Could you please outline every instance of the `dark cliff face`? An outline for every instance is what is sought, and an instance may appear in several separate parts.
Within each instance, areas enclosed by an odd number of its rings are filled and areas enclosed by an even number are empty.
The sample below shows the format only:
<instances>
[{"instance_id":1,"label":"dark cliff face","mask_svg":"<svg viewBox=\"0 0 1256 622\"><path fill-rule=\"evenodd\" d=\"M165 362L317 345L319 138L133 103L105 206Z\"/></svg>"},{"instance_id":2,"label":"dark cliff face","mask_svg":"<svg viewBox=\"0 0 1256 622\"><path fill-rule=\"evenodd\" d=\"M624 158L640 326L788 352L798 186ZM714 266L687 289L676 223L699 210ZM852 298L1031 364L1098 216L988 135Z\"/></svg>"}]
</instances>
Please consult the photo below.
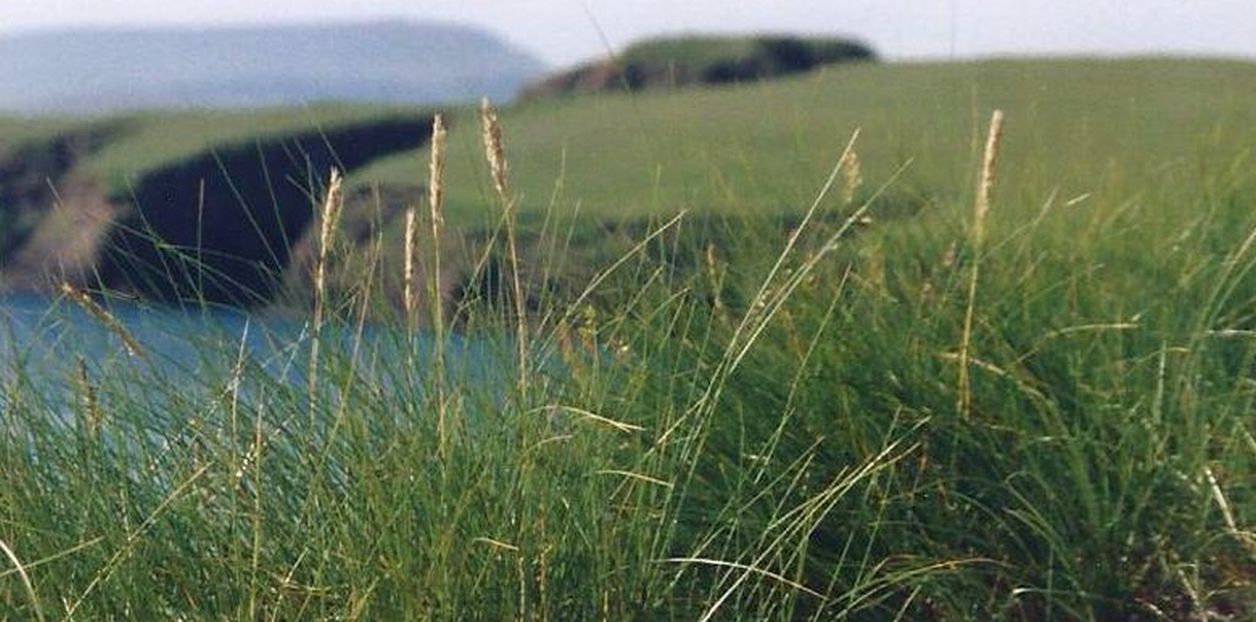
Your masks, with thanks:
<instances>
[{"instance_id":1,"label":"dark cliff face","mask_svg":"<svg viewBox=\"0 0 1256 622\"><path fill-rule=\"evenodd\" d=\"M283 271L290 265L293 246L314 220L332 168L348 173L382 157L422 146L430 136L431 118L399 118L360 125L223 147L144 175L134 185L131 214L114 225L104 245L99 272L103 287L131 291L140 295L169 302L198 300L253 307L270 301L281 286Z\"/></svg>"}]
</instances>

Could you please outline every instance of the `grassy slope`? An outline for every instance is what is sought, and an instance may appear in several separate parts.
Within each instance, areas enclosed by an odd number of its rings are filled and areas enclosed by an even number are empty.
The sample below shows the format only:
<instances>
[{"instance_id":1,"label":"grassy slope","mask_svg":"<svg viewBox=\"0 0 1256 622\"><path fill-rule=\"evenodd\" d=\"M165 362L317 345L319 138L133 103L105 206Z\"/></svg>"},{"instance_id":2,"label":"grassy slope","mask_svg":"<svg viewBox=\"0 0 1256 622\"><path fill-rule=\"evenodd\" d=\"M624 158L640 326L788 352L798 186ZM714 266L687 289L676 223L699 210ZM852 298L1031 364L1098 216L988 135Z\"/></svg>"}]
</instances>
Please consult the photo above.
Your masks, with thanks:
<instances>
[{"instance_id":1,"label":"grassy slope","mask_svg":"<svg viewBox=\"0 0 1256 622\"><path fill-rule=\"evenodd\" d=\"M788 40L821 55L836 48L844 49L853 43L842 39L818 37L797 37L785 35L775 37L771 35L749 36L699 35L647 39L630 45L617 56L617 60L625 65L637 63L660 65L680 63L697 68L708 67L714 64L732 60L752 58L761 53L764 40Z\"/></svg>"},{"instance_id":2,"label":"grassy slope","mask_svg":"<svg viewBox=\"0 0 1256 622\"><path fill-rule=\"evenodd\" d=\"M636 63L666 64L673 62L681 62L696 66L702 66L731 58L742 58L752 55L758 48L756 39L752 37L695 36L644 41L630 46L619 55L619 60L625 64Z\"/></svg>"},{"instance_id":3,"label":"grassy slope","mask_svg":"<svg viewBox=\"0 0 1256 622\"><path fill-rule=\"evenodd\" d=\"M0 149L29 141L47 140L60 132L97 125L117 125L125 131L78 165L79 172L102 181L115 190L125 186L126 179L132 179L148 171L197 154L218 145L229 145L274 136L363 122L398 114L414 114L414 108L371 105L316 105L298 109L269 109L222 111L139 112L90 121L52 118L0 119Z\"/></svg>"},{"instance_id":4,"label":"grassy slope","mask_svg":"<svg viewBox=\"0 0 1256 622\"><path fill-rule=\"evenodd\" d=\"M363 105L359 106L314 106L295 110L273 109L249 111L164 113L144 114L122 119L136 124L137 130L112 143L84 164L88 173L107 180L111 186L145 171L201 152L216 145L233 144L266 137L362 122L399 113L412 112L413 109Z\"/></svg>"},{"instance_id":5,"label":"grassy slope","mask_svg":"<svg viewBox=\"0 0 1256 622\"><path fill-rule=\"evenodd\" d=\"M0 612L28 618L38 601L51 618L79 602L84 617L298 618L669 619L895 619L1245 619L1256 605L1251 528L1256 512L1255 385L1253 216L1253 66L1227 63L1142 61L846 68L770 87L569 102L507 111L504 117L516 184L533 214L547 204L562 146L568 147L563 207L583 199L589 219L673 212L684 206L727 213L729 243L704 270L675 272L706 258L669 235L606 283L606 306L571 309L574 325L542 324L532 334L555 349L529 373L527 391L483 378L515 375L511 364L453 374L449 390L450 444L438 441L436 376L373 342L357 349L326 344L321 386L311 395L258 369L230 338L207 337L189 374L173 376L122 356L90 363L74 394L48 400L19 373L1 389L0 538L32 566L33 597L13 572L0 577ZM854 125L867 128L860 150L873 186L908 156L918 161L893 192L933 198L930 217L875 226L814 265L811 242L785 257L762 306L754 296L782 243L742 215L805 205ZM1006 106L1010 124L988 244L980 254L965 241L975 134L991 106ZM452 139L453 221L479 225L494 213L481 185L478 139L466 112ZM977 256L970 413L959 411L956 357ZM418 153L358 176L397 183L424 177ZM470 326L498 336L506 318L488 312ZM58 426L48 412L74 412L76 426ZM757 340L736 331L744 316ZM638 426L617 428L587 413Z\"/></svg>"},{"instance_id":6,"label":"grassy slope","mask_svg":"<svg viewBox=\"0 0 1256 622\"><path fill-rule=\"evenodd\" d=\"M1247 103L1256 95L1256 66L1239 62L1160 60L1109 61L1063 60L1059 61L1004 61L954 65L840 65L809 75L752 86L544 102L503 111L513 178L525 211L546 209L561 179L563 208L579 204L586 215L619 217L673 212L681 208L739 213L802 209L853 128L864 128L863 161L868 171L881 176L913 157L899 190L949 200L968 192L978 114L999 105L1012 117L1007 154L1009 183L1033 199L1056 187L1069 196L1095 190L1104 179L1106 163L1116 161L1132 176L1196 152L1224 150L1247 143L1256 113ZM219 144L379 117L402 110L368 106L315 106L308 109L217 112L145 113L112 119L132 124L132 130L83 163L81 169L116 188L138 174ZM481 223L486 188L473 108L451 110L458 120L452 137L450 215L456 222ZM414 184L416 153L391 157L357 174L355 183ZM78 122L62 120L4 120L2 145L50 135Z\"/></svg>"},{"instance_id":7,"label":"grassy slope","mask_svg":"<svg viewBox=\"0 0 1256 622\"><path fill-rule=\"evenodd\" d=\"M0 153L6 152L16 146L27 141L45 139L74 126L76 122L68 120L43 118L23 119L6 118L0 120Z\"/></svg>"},{"instance_id":8,"label":"grassy slope","mask_svg":"<svg viewBox=\"0 0 1256 622\"><path fill-rule=\"evenodd\" d=\"M1247 104L1256 93L1256 67L1241 62L1158 60L1111 61L1065 60L1057 61L1005 61L955 65L841 65L808 75L765 84L698 91L598 97L533 104L504 111L513 178L527 209L545 208L560 177L565 184L565 204L579 203L595 216L668 212L681 207L732 211L794 209L804 204L853 127L864 128L863 159L869 170L885 173L912 157L916 161L905 177L908 186L946 197L967 191L978 112L1000 105L1012 119L1008 156L1011 180L1037 178L1066 192L1092 190L1109 160L1147 169L1161 166L1191 151L1246 144L1256 112ZM374 118L402 110L368 106L317 106L306 109L216 112L144 113L112 119L134 124L134 130L83 163L84 171L114 183L218 144ZM479 140L472 108L454 109L460 122L452 134L451 209L455 218L483 202ZM72 120L0 120L4 145L43 137L80 123ZM360 173L359 183L413 184L415 154L398 155Z\"/></svg>"},{"instance_id":9,"label":"grassy slope","mask_svg":"<svg viewBox=\"0 0 1256 622\"><path fill-rule=\"evenodd\" d=\"M563 205L580 204L587 215L616 217L673 212L681 207L732 213L803 209L854 127L863 127L862 157L873 178L881 178L909 158L916 159L899 189L949 200L969 192L976 128L991 107L1005 107L1011 119L1006 167L1008 184L1028 200L1041 201L1056 185L1068 196L1095 191L1103 184L1111 162L1119 162L1130 179L1200 151L1224 152L1249 143L1256 132L1256 65L1205 61L1141 60L1135 61L1015 61L954 65L852 65L778 82L733 88L568 100L507 110L503 115L514 181L527 209L545 209L559 179L563 180ZM451 210L453 219L470 218L485 202L477 124L462 122L451 135ZM359 174L359 180L387 183L413 181L417 154L395 157Z\"/></svg>"}]
</instances>

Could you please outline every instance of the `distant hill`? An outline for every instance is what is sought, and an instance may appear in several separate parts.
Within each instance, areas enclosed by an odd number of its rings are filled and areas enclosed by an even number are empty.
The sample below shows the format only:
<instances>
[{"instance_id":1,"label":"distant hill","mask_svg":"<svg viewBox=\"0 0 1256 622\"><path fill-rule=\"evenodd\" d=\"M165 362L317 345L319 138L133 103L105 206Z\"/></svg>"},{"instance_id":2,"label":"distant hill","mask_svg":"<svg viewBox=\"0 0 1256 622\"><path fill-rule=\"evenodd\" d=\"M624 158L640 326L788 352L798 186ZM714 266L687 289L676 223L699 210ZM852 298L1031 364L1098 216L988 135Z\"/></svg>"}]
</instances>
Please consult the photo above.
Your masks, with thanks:
<instances>
[{"instance_id":1,"label":"distant hill","mask_svg":"<svg viewBox=\"0 0 1256 622\"><path fill-rule=\"evenodd\" d=\"M70 30L22 34L0 38L0 112L39 113L91 113L134 108L271 106L320 101L408 103L430 103L470 100L485 96L503 100L514 95L522 84L545 71L543 63L487 32L470 27L442 24L387 21L349 24L198 29Z\"/></svg>"},{"instance_id":2,"label":"distant hill","mask_svg":"<svg viewBox=\"0 0 1256 622\"><path fill-rule=\"evenodd\" d=\"M525 87L521 95L525 100L554 95L623 90L633 91L701 84L719 84L757 81L811 70L823 65L841 62L874 60L877 54L865 44L843 39L775 35L753 36L703 36L649 39L630 46L615 58L586 64L542 79Z\"/></svg>"}]
</instances>

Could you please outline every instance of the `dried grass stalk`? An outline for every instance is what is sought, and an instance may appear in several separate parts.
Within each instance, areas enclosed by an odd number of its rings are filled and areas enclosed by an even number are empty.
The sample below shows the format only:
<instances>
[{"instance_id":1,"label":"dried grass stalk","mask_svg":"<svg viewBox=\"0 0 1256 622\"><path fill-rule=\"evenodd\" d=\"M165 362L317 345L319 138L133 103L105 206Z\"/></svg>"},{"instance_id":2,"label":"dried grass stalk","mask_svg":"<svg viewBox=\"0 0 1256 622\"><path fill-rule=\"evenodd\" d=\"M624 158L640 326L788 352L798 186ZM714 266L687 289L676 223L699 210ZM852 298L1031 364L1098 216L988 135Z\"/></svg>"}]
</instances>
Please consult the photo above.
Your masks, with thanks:
<instances>
[{"instance_id":1,"label":"dried grass stalk","mask_svg":"<svg viewBox=\"0 0 1256 622\"><path fill-rule=\"evenodd\" d=\"M1004 112L1000 110L995 110L992 116L986 144L980 181L974 207L973 235L975 243L979 245L984 241L986 222L991 206L991 199L997 178L996 173L1003 133L1004 119Z\"/></svg>"},{"instance_id":2,"label":"dried grass stalk","mask_svg":"<svg viewBox=\"0 0 1256 622\"><path fill-rule=\"evenodd\" d=\"M417 297L417 273L416 262L418 223L417 209L411 208L406 211L404 238L403 291L403 303L408 328L412 330L416 324L418 302Z\"/></svg>"},{"instance_id":3,"label":"dried grass stalk","mask_svg":"<svg viewBox=\"0 0 1256 622\"><path fill-rule=\"evenodd\" d=\"M315 290L315 326L321 326L322 313L326 287L327 272L329 255L343 204L342 191L343 177L337 169L332 169L327 191L320 215L321 219L318 255L316 267Z\"/></svg>"},{"instance_id":4,"label":"dried grass stalk","mask_svg":"<svg viewBox=\"0 0 1256 622\"><path fill-rule=\"evenodd\" d=\"M524 291L521 279L514 206L515 202L509 194L508 165L504 151L501 125L496 111L486 97L481 104L482 137L494 187L502 204L512 279L519 369L518 386L520 395L526 395L528 383L528 332Z\"/></svg>"},{"instance_id":5,"label":"dried grass stalk","mask_svg":"<svg viewBox=\"0 0 1256 622\"><path fill-rule=\"evenodd\" d=\"M431 155L429 165L429 180L428 195L431 220L434 230L444 225L444 178L446 166L446 153L447 131L442 114L438 114L434 116L431 141ZM500 144L500 130L497 137Z\"/></svg>"},{"instance_id":6,"label":"dried grass stalk","mask_svg":"<svg viewBox=\"0 0 1256 622\"><path fill-rule=\"evenodd\" d=\"M442 115L437 114L433 120L429 169L428 197L429 203L433 254L430 298L435 341L434 352L434 368L436 388L439 451L443 457L447 453L448 411L445 387L444 330L443 287L441 277L441 264L442 254L441 241L444 223L444 185L447 132ZM497 138L500 142L500 130Z\"/></svg>"},{"instance_id":7,"label":"dried grass stalk","mask_svg":"<svg viewBox=\"0 0 1256 622\"><path fill-rule=\"evenodd\" d=\"M443 286L441 281L442 239L445 220L444 215L444 181L446 166L446 153L447 133L443 115L437 114L433 120L429 169L428 197L433 251L432 272L432 289L430 293L432 314L438 341L443 339L444 322L443 313ZM443 353L439 348L443 345L438 342L438 360Z\"/></svg>"},{"instance_id":8,"label":"dried grass stalk","mask_svg":"<svg viewBox=\"0 0 1256 622\"><path fill-rule=\"evenodd\" d=\"M991 208L991 199L996 181L996 169L1003 132L1004 114L1002 110L995 110L991 119L981 174L974 209L974 218L971 231L974 256L970 278L959 358L958 397L957 410L963 418L971 417L972 398L970 368L971 358L971 345L974 321L976 292L979 279L980 262L985 235L986 221Z\"/></svg>"},{"instance_id":9,"label":"dried grass stalk","mask_svg":"<svg viewBox=\"0 0 1256 622\"><path fill-rule=\"evenodd\" d=\"M314 287L314 310L312 324L313 328L308 375L308 389L310 400L311 418L316 406L317 373L320 345L320 334L324 320L326 301L326 285L330 252L343 204L342 190L343 178L340 172L334 167L331 171L327 190L320 214L321 219L318 254Z\"/></svg>"}]
</instances>

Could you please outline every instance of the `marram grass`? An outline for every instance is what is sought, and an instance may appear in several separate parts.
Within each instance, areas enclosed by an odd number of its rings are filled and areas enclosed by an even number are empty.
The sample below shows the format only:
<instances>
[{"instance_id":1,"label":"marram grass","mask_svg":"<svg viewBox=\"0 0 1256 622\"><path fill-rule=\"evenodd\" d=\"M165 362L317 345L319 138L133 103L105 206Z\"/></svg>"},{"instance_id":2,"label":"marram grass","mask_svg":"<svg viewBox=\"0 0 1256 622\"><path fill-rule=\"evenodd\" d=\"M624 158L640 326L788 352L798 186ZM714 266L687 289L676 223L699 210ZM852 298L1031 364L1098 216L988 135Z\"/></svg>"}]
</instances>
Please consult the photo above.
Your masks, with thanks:
<instances>
[{"instance_id":1,"label":"marram grass","mask_svg":"<svg viewBox=\"0 0 1256 622\"><path fill-rule=\"evenodd\" d=\"M1029 192L1001 167L997 208L980 213L981 237L972 236L968 200L911 215L893 213L896 177L852 172L853 139L795 221L691 213L650 222L575 289L546 288L523 277L576 242L574 230L555 226L516 250L497 295L458 301L439 366L429 365L430 334L410 331L408 308L389 325L364 326L369 297L328 298L323 328L269 360L232 339L204 338L184 374L126 355L88 362L51 381L28 369L31 350L10 341L0 392L0 520L0 615L12 619L671 619L1136 620L1247 619L1256 613L1256 450L1252 231L1256 231L1256 176L1245 152L1204 154L1234 165L1204 174L1190 158L1086 196ZM319 334L315 383L293 381ZM1010 116L1005 139L1011 146L1034 130L1031 120ZM498 212L514 200L507 187L492 199ZM878 138L864 131L861 150Z\"/></svg>"}]
</instances>

